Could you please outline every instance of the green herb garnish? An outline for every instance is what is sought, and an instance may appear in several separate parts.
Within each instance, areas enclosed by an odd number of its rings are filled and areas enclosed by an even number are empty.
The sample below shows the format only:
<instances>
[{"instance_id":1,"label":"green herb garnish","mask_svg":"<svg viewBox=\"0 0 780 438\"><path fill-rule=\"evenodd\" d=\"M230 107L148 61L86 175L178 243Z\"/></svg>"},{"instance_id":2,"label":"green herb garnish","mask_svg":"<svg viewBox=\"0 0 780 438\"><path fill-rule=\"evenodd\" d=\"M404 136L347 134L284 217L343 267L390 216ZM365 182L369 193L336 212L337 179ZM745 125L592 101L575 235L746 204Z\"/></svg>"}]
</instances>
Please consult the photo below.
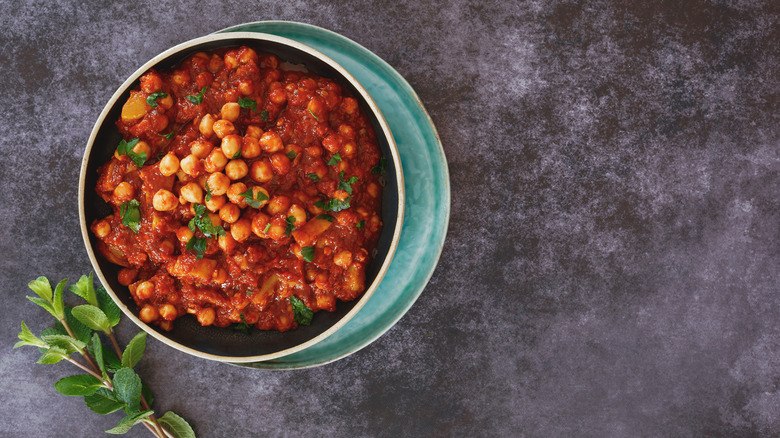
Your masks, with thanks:
<instances>
[{"instance_id":1,"label":"green herb garnish","mask_svg":"<svg viewBox=\"0 0 780 438\"><path fill-rule=\"evenodd\" d=\"M248 335L249 334L249 330L251 326L247 323L243 313L240 313L240 317L242 321L241 323L236 323L231 326L234 330L244 333Z\"/></svg>"},{"instance_id":2,"label":"green herb garnish","mask_svg":"<svg viewBox=\"0 0 780 438\"><path fill-rule=\"evenodd\" d=\"M196 260L202 259L207 246L207 239L203 238L195 237L193 236L188 242L186 246L186 250L192 251L196 253Z\"/></svg>"},{"instance_id":3,"label":"green herb garnish","mask_svg":"<svg viewBox=\"0 0 780 438\"><path fill-rule=\"evenodd\" d=\"M146 103L151 106L156 108L159 104L155 101L160 98L164 98L168 96L167 93L163 92L155 92L151 94L146 98Z\"/></svg>"},{"instance_id":4,"label":"green herb garnish","mask_svg":"<svg viewBox=\"0 0 780 438\"><path fill-rule=\"evenodd\" d=\"M140 204L138 200L133 199L124 203L120 207L120 215L122 219L122 224L127 227L137 234L140 229L140 221L141 217L140 208Z\"/></svg>"},{"instance_id":5,"label":"green herb garnish","mask_svg":"<svg viewBox=\"0 0 780 438\"><path fill-rule=\"evenodd\" d=\"M260 117L264 122L268 122L269 116L269 112L266 110L260 112Z\"/></svg>"},{"instance_id":6,"label":"green herb garnish","mask_svg":"<svg viewBox=\"0 0 780 438\"><path fill-rule=\"evenodd\" d=\"M314 173L310 173L306 175L309 178L314 182L318 182L320 179L318 175Z\"/></svg>"},{"instance_id":7,"label":"green herb garnish","mask_svg":"<svg viewBox=\"0 0 780 438\"><path fill-rule=\"evenodd\" d=\"M372 174L378 175L383 173L385 171L386 165L386 161L385 157L380 157L378 164L371 169Z\"/></svg>"},{"instance_id":8,"label":"green herb garnish","mask_svg":"<svg viewBox=\"0 0 780 438\"><path fill-rule=\"evenodd\" d=\"M205 187L206 191L205 200L207 202L211 200L213 195L212 191L208 184L208 182L206 182Z\"/></svg>"},{"instance_id":9,"label":"green herb garnish","mask_svg":"<svg viewBox=\"0 0 780 438\"><path fill-rule=\"evenodd\" d=\"M250 109L253 111L256 111L256 107L257 105L256 101L252 99L247 97L243 97L238 100L238 103L241 108Z\"/></svg>"},{"instance_id":10,"label":"green herb garnish","mask_svg":"<svg viewBox=\"0 0 780 438\"><path fill-rule=\"evenodd\" d=\"M126 155L134 162L137 167L141 168L148 158L145 152L137 153L132 150L139 141L139 138L135 138L126 143L125 139L121 140L117 148L117 152L120 156L122 155Z\"/></svg>"},{"instance_id":11,"label":"green herb garnish","mask_svg":"<svg viewBox=\"0 0 780 438\"><path fill-rule=\"evenodd\" d=\"M200 204L194 204L194 208L196 212L196 216L189 222L188 226L193 232L199 229L206 237L223 236L225 235L225 231L223 227L219 226L214 226L209 216L206 211L207 210L205 206Z\"/></svg>"},{"instance_id":12,"label":"green herb garnish","mask_svg":"<svg viewBox=\"0 0 780 438\"><path fill-rule=\"evenodd\" d=\"M361 230L363 227L365 223L365 221L363 220L359 220L361 221L357 222L356 227L359 230Z\"/></svg>"},{"instance_id":13,"label":"green herb garnish","mask_svg":"<svg viewBox=\"0 0 780 438\"><path fill-rule=\"evenodd\" d=\"M311 109L309 108L307 108L312 117L319 121L319 117L315 115Z\"/></svg>"},{"instance_id":14,"label":"green herb garnish","mask_svg":"<svg viewBox=\"0 0 780 438\"><path fill-rule=\"evenodd\" d=\"M316 219L318 219L325 220L330 222L334 222L335 218L333 216L326 214L321 214L316 217Z\"/></svg>"},{"instance_id":15,"label":"green herb garnish","mask_svg":"<svg viewBox=\"0 0 780 438\"><path fill-rule=\"evenodd\" d=\"M288 158L292 160L292 159L296 158L297 155L295 151L294 150L290 150L286 155Z\"/></svg>"},{"instance_id":16,"label":"green herb garnish","mask_svg":"<svg viewBox=\"0 0 780 438\"><path fill-rule=\"evenodd\" d=\"M310 325L313 317L313 311L305 305L303 301L291 294L290 299L296 322L301 325Z\"/></svg>"},{"instance_id":17,"label":"green herb garnish","mask_svg":"<svg viewBox=\"0 0 780 438\"><path fill-rule=\"evenodd\" d=\"M255 197L252 189L251 188L239 195L242 196L246 199L246 203L251 206L255 208L261 208L261 201L267 201L269 198L262 192L258 191Z\"/></svg>"},{"instance_id":18,"label":"green herb garnish","mask_svg":"<svg viewBox=\"0 0 780 438\"><path fill-rule=\"evenodd\" d=\"M296 218L293 216L289 216L285 219L286 223L286 226L284 234L288 236L290 235L290 234L294 229L294 223L296 222Z\"/></svg>"},{"instance_id":19,"label":"green herb garnish","mask_svg":"<svg viewBox=\"0 0 780 438\"><path fill-rule=\"evenodd\" d=\"M203 100L205 93L208 88L208 86L204 86L201 90L197 95L187 95L186 97L192 104L197 105L201 104Z\"/></svg>"},{"instance_id":20,"label":"green herb garnish","mask_svg":"<svg viewBox=\"0 0 780 438\"><path fill-rule=\"evenodd\" d=\"M174 135L174 131L169 132L171 133L165 134L161 134L157 133L157 135L163 137L168 140L170 140Z\"/></svg>"},{"instance_id":21,"label":"green herb garnish","mask_svg":"<svg viewBox=\"0 0 780 438\"><path fill-rule=\"evenodd\" d=\"M145 349L147 333L142 332L133 337L122 352L112 329L120 322L121 312L103 287L94 288L93 276L81 276L77 283L68 289L87 302L75 307L65 305L63 296L68 280L62 280L53 291L47 277L40 277L27 284L38 296L27 298L42 307L55 317L57 321L54 327L45 329L37 337L23 321L17 342L13 347L30 346L36 347L42 354L37 363L52 364L64 361L70 362L86 373L65 377L56 382L54 388L63 395L83 397L88 408L103 416L123 409L126 415L115 427L105 432L122 435L141 422L159 438L174 436L184 438L195 438L194 431L184 419L170 411L156 419L150 407L152 400L151 393L133 369L141 359ZM110 344L104 345L98 333L102 333L110 340Z\"/></svg>"},{"instance_id":22,"label":"green herb garnish","mask_svg":"<svg viewBox=\"0 0 780 438\"><path fill-rule=\"evenodd\" d=\"M352 190L351 185L358 181L358 178L354 176L349 178L348 180L344 180L344 170L339 173L340 182L338 186L338 189L346 191L350 195L352 194Z\"/></svg>"},{"instance_id":23,"label":"green herb garnish","mask_svg":"<svg viewBox=\"0 0 780 438\"><path fill-rule=\"evenodd\" d=\"M335 198L329 199L328 201L320 200L313 203L313 205L323 210L337 212L346 209L350 207L350 201L352 197L351 196L342 201Z\"/></svg>"},{"instance_id":24,"label":"green herb garnish","mask_svg":"<svg viewBox=\"0 0 780 438\"><path fill-rule=\"evenodd\" d=\"M237 159L241 157L241 151L240 149L230 158L233 159Z\"/></svg>"},{"instance_id":25,"label":"green herb garnish","mask_svg":"<svg viewBox=\"0 0 780 438\"><path fill-rule=\"evenodd\" d=\"M267 223L263 230L263 233L266 234L269 230L271 226L271 222Z\"/></svg>"},{"instance_id":26,"label":"green herb garnish","mask_svg":"<svg viewBox=\"0 0 780 438\"><path fill-rule=\"evenodd\" d=\"M337 153L333 155L326 164L329 165L335 165L342 160L339 154Z\"/></svg>"},{"instance_id":27,"label":"green herb garnish","mask_svg":"<svg viewBox=\"0 0 780 438\"><path fill-rule=\"evenodd\" d=\"M305 247L301 249L301 253L303 258L306 262L312 262L314 258L315 254L315 247L313 246L308 246L310 247Z\"/></svg>"}]
</instances>

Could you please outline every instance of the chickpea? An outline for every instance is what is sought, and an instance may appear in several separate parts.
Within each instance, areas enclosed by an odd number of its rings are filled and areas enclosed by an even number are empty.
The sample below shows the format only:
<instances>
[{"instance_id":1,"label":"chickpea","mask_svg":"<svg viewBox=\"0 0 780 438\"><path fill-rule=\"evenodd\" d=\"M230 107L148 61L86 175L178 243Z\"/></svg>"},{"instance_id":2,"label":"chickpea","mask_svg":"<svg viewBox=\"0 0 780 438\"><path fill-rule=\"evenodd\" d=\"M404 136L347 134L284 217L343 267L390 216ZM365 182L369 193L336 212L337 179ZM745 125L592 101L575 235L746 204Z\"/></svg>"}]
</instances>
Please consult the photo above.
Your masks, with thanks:
<instances>
[{"instance_id":1,"label":"chickpea","mask_svg":"<svg viewBox=\"0 0 780 438\"><path fill-rule=\"evenodd\" d=\"M231 203L227 203L220 208L219 212L219 216L222 221L229 223L233 223L237 221L240 216L240 208L235 204Z\"/></svg>"},{"instance_id":2,"label":"chickpea","mask_svg":"<svg viewBox=\"0 0 780 438\"><path fill-rule=\"evenodd\" d=\"M220 226L223 224L221 219L217 213L212 212L208 212L207 214L211 222L214 226Z\"/></svg>"},{"instance_id":3,"label":"chickpea","mask_svg":"<svg viewBox=\"0 0 780 438\"><path fill-rule=\"evenodd\" d=\"M213 73L217 72L222 66L223 65L223 61L221 57L219 55L213 54L210 59L209 61L208 70Z\"/></svg>"},{"instance_id":4,"label":"chickpea","mask_svg":"<svg viewBox=\"0 0 780 438\"><path fill-rule=\"evenodd\" d=\"M203 165L205 170L212 173L217 172L223 170L228 161L221 149L215 148L204 161Z\"/></svg>"},{"instance_id":5,"label":"chickpea","mask_svg":"<svg viewBox=\"0 0 780 438\"><path fill-rule=\"evenodd\" d=\"M296 228L300 227L306 222L307 218L306 212L304 208L298 204L294 204L288 209L287 215L295 217L295 221L294 223Z\"/></svg>"},{"instance_id":6,"label":"chickpea","mask_svg":"<svg viewBox=\"0 0 780 438\"><path fill-rule=\"evenodd\" d=\"M242 218L237 221L231 225L230 231L231 235L236 241L241 242L245 241L249 237L251 233L251 224L249 220Z\"/></svg>"},{"instance_id":7,"label":"chickpea","mask_svg":"<svg viewBox=\"0 0 780 438\"><path fill-rule=\"evenodd\" d=\"M190 176L196 176L199 174L202 167L200 160L194 155L190 154L182 159L180 163L181 170L186 174Z\"/></svg>"},{"instance_id":8,"label":"chickpea","mask_svg":"<svg viewBox=\"0 0 780 438\"><path fill-rule=\"evenodd\" d=\"M174 253L174 245L172 241L168 240L162 240L159 244L160 249L164 254L171 255Z\"/></svg>"},{"instance_id":9,"label":"chickpea","mask_svg":"<svg viewBox=\"0 0 780 438\"><path fill-rule=\"evenodd\" d=\"M255 181L259 183L265 183L271 181L273 178L273 167L268 159L261 159L263 160L254 161L251 166L250 173L250 177Z\"/></svg>"},{"instance_id":10,"label":"chickpea","mask_svg":"<svg viewBox=\"0 0 780 438\"><path fill-rule=\"evenodd\" d=\"M227 254L231 254L236 247L237 243L231 234L227 234L218 236L218 244L221 250Z\"/></svg>"},{"instance_id":11,"label":"chickpea","mask_svg":"<svg viewBox=\"0 0 780 438\"><path fill-rule=\"evenodd\" d=\"M291 169L291 161L289 157L282 153L276 153L270 156L271 163L273 168L276 173L282 175L286 175Z\"/></svg>"},{"instance_id":12,"label":"chickpea","mask_svg":"<svg viewBox=\"0 0 780 438\"><path fill-rule=\"evenodd\" d=\"M240 114L240 105L236 102L226 102L222 107L220 111L221 118L230 122L235 122L238 118Z\"/></svg>"},{"instance_id":13,"label":"chickpea","mask_svg":"<svg viewBox=\"0 0 780 438\"><path fill-rule=\"evenodd\" d=\"M266 205L270 197L269 193L266 189L257 186L253 186L252 191L253 199L260 203L257 208L261 208Z\"/></svg>"},{"instance_id":14,"label":"chickpea","mask_svg":"<svg viewBox=\"0 0 780 438\"><path fill-rule=\"evenodd\" d=\"M282 213L286 211L290 208L291 201L288 197L281 195L276 195L267 203L266 210L270 215L274 215Z\"/></svg>"},{"instance_id":15,"label":"chickpea","mask_svg":"<svg viewBox=\"0 0 780 438\"><path fill-rule=\"evenodd\" d=\"M259 211L252 219L251 225L252 231L255 235L265 238L266 237L265 229L271 217Z\"/></svg>"},{"instance_id":16,"label":"chickpea","mask_svg":"<svg viewBox=\"0 0 780 438\"><path fill-rule=\"evenodd\" d=\"M242 139L241 157L247 159L252 159L256 158L260 155L261 149L259 145L259 141L253 137L247 136Z\"/></svg>"},{"instance_id":17,"label":"chickpea","mask_svg":"<svg viewBox=\"0 0 780 438\"><path fill-rule=\"evenodd\" d=\"M211 191L212 195L224 195L227 191L230 185L230 178L223 173L219 172L216 172L209 175L207 182L208 186Z\"/></svg>"},{"instance_id":18,"label":"chickpea","mask_svg":"<svg viewBox=\"0 0 780 438\"><path fill-rule=\"evenodd\" d=\"M147 142L143 141L138 141L135 145L132 150L137 154L139 154L143 153L146 155L147 159L151 157L151 148L149 144Z\"/></svg>"},{"instance_id":19,"label":"chickpea","mask_svg":"<svg viewBox=\"0 0 780 438\"><path fill-rule=\"evenodd\" d=\"M221 148L223 153L227 158L231 158L235 157L242 149L243 141L241 136L233 134L224 137L221 142Z\"/></svg>"},{"instance_id":20,"label":"chickpea","mask_svg":"<svg viewBox=\"0 0 780 438\"><path fill-rule=\"evenodd\" d=\"M371 197L376 198L378 197L380 192L380 188L376 183L372 182L366 188L367 193L371 196Z\"/></svg>"},{"instance_id":21,"label":"chickpea","mask_svg":"<svg viewBox=\"0 0 780 438\"><path fill-rule=\"evenodd\" d=\"M143 281L136 287L135 294L136 298L140 300L147 300L152 298L155 289L154 284L150 281Z\"/></svg>"},{"instance_id":22,"label":"chickpea","mask_svg":"<svg viewBox=\"0 0 780 438\"><path fill-rule=\"evenodd\" d=\"M323 153L323 149L321 147L317 146L310 146L305 149L305 154L314 157L321 157Z\"/></svg>"},{"instance_id":23,"label":"chickpea","mask_svg":"<svg viewBox=\"0 0 780 438\"><path fill-rule=\"evenodd\" d=\"M194 182L190 182L182 187L180 190L180 195L183 200L187 202L200 204L203 203L203 190L198 184Z\"/></svg>"},{"instance_id":24,"label":"chickpea","mask_svg":"<svg viewBox=\"0 0 780 438\"><path fill-rule=\"evenodd\" d=\"M205 206L212 212L216 212L222 208L226 203L226 197L223 195L213 195L207 200L204 199Z\"/></svg>"},{"instance_id":25,"label":"chickpea","mask_svg":"<svg viewBox=\"0 0 780 438\"><path fill-rule=\"evenodd\" d=\"M247 175L248 171L248 167L244 160L239 159L235 159L228 162L225 168L225 174L232 180L238 180L243 178Z\"/></svg>"},{"instance_id":26,"label":"chickpea","mask_svg":"<svg viewBox=\"0 0 780 438\"><path fill-rule=\"evenodd\" d=\"M101 220L93 225L93 233L99 238L105 238L111 231L111 227L109 223L105 220Z\"/></svg>"},{"instance_id":27,"label":"chickpea","mask_svg":"<svg viewBox=\"0 0 780 438\"><path fill-rule=\"evenodd\" d=\"M272 224L267 231L266 236L274 240L279 240L285 236L285 228L287 227L277 224Z\"/></svg>"},{"instance_id":28,"label":"chickpea","mask_svg":"<svg viewBox=\"0 0 780 438\"><path fill-rule=\"evenodd\" d=\"M156 308L149 304L145 304L139 313L139 317L142 321L146 323L150 323L155 321L159 318L159 314Z\"/></svg>"},{"instance_id":29,"label":"chickpea","mask_svg":"<svg viewBox=\"0 0 780 438\"><path fill-rule=\"evenodd\" d=\"M336 265L346 269L352 262L352 253L348 251L344 250L339 252L334 255L334 262Z\"/></svg>"},{"instance_id":30,"label":"chickpea","mask_svg":"<svg viewBox=\"0 0 780 438\"><path fill-rule=\"evenodd\" d=\"M242 208L246 206L245 199L241 194L247 191L247 187L244 183L238 182L233 184L228 188L227 195L228 199L233 203L237 205Z\"/></svg>"},{"instance_id":31,"label":"chickpea","mask_svg":"<svg viewBox=\"0 0 780 438\"><path fill-rule=\"evenodd\" d=\"M118 274L118 282L124 286L128 286L134 282L136 278L138 273L138 269L123 268L125 269L120 270Z\"/></svg>"},{"instance_id":32,"label":"chickpea","mask_svg":"<svg viewBox=\"0 0 780 438\"><path fill-rule=\"evenodd\" d=\"M356 146L354 142L349 141L349 142L344 143L342 147L342 153L346 156L350 157L354 155L356 151Z\"/></svg>"},{"instance_id":33,"label":"chickpea","mask_svg":"<svg viewBox=\"0 0 780 438\"><path fill-rule=\"evenodd\" d=\"M170 211L174 209L178 206L178 200L176 196L168 190L164 189L159 189L155 194L153 198L153 206L155 210L160 211Z\"/></svg>"},{"instance_id":34,"label":"chickpea","mask_svg":"<svg viewBox=\"0 0 780 438\"><path fill-rule=\"evenodd\" d=\"M228 135L234 134L237 131L231 121L225 120L218 120L214 122L212 127L214 132L217 136L217 137L221 139Z\"/></svg>"},{"instance_id":35,"label":"chickpea","mask_svg":"<svg viewBox=\"0 0 780 438\"><path fill-rule=\"evenodd\" d=\"M238 65L238 60L236 51L230 51L224 55L224 64L226 69L231 70L235 69Z\"/></svg>"},{"instance_id":36,"label":"chickpea","mask_svg":"<svg viewBox=\"0 0 780 438\"><path fill-rule=\"evenodd\" d=\"M210 141L204 140L196 140L189 143L191 154L195 156L200 159L205 159L213 149L213 145Z\"/></svg>"},{"instance_id":37,"label":"chickpea","mask_svg":"<svg viewBox=\"0 0 780 438\"><path fill-rule=\"evenodd\" d=\"M265 152L272 153L280 151L284 148L283 143L281 137L278 133L271 131L267 131L260 137L259 142L261 147Z\"/></svg>"},{"instance_id":38,"label":"chickpea","mask_svg":"<svg viewBox=\"0 0 780 438\"><path fill-rule=\"evenodd\" d=\"M287 100L287 94L283 88L279 88L272 90L269 94L269 100L275 104L279 105L283 105Z\"/></svg>"},{"instance_id":39,"label":"chickpea","mask_svg":"<svg viewBox=\"0 0 780 438\"><path fill-rule=\"evenodd\" d=\"M213 324L215 320L215 310L212 308L203 308L197 312L196 317L199 323L203 326L208 326Z\"/></svg>"},{"instance_id":40,"label":"chickpea","mask_svg":"<svg viewBox=\"0 0 780 438\"><path fill-rule=\"evenodd\" d=\"M212 114L207 114L201 118L199 125L199 131L203 136L207 138L211 137L214 133L213 126L215 122L215 118Z\"/></svg>"},{"instance_id":41,"label":"chickpea","mask_svg":"<svg viewBox=\"0 0 780 438\"><path fill-rule=\"evenodd\" d=\"M184 226L180 227L176 230L176 235L179 241L186 244L194 235L193 231L188 228L190 227Z\"/></svg>"},{"instance_id":42,"label":"chickpea","mask_svg":"<svg viewBox=\"0 0 780 438\"><path fill-rule=\"evenodd\" d=\"M161 107L166 110L171 108L172 107L174 102L172 97L169 95L167 96L159 99L158 102Z\"/></svg>"},{"instance_id":43,"label":"chickpea","mask_svg":"<svg viewBox=\"0 0 780 438\"><path fill-rule=\"evenodd\" d=\"M354 130L350 125L346 124L343 124L338 127L338 131L342 136L343 137L347 139L353 139L355 138L355 134Z\"/></svg>"},{"instance_id":44,"label":"chickpea","mask_svg":"<svg viewBox=\"0 0 780 438\"><path fill-rule=\"evenodd\" d=\"M251 137L256 139L260 139L264 132L263 131L258 125L248 125L245 134L247 137Z\"/></svg>"},{"instance_id":45,"label":"chickpea","mask_svg":"<svg viewBox=\"0 0 780 438\"><path fill-rule=\"evenodd\" d=\"M159 306L158 311L161 317L166 320L171 321L175 319L178 316L176 308L171 304L164 304Z\"/></svg>"},{"instance_id":46,"label":"chickpea","mask_svg":"<svg viewBox=\"0 0 780 438\"><path fill-rule=\"evenodd\" d=\"M159 169L160 173L164 176L170 176L175 174L179 169L180 162L177 156L171 152L169 152L160 160L159 165Z\"/></svg>"},{"instance_id":47,"label":"chickpea","mask_svg":"<svg viewBox=\"0 0 780 438\"><path fill-rule=\"evenodd\" d=\"M347 97L342 102L341 106L345 113L350 115L354 114L357 110L358 109L358 105L357 101L353 98Z\"/></svg>"},{"instance_id":48,"label":"chickpea","mask_svg":"<svg viewBox=\"0 0 780 438\"><path fill-rule=\"evenodd\" d=\"M123 181L117 185L113 192L115 199L120 202L126 202L133 199L134 193L134 188L129 182Z\"/></svg>"}]
</instances>

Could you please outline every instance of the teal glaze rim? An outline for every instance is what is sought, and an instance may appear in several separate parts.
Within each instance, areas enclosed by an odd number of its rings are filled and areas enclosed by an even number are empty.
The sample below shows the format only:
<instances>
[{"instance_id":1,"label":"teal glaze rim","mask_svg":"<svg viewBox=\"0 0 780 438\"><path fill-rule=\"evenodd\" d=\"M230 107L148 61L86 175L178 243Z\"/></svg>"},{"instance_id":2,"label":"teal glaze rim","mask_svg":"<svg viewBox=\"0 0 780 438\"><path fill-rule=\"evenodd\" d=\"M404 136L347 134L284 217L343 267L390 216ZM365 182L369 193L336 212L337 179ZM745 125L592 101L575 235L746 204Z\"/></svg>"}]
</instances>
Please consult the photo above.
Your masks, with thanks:
<instances>
[{"instance_id":1,"label":"teal glaze rim","mask_svg":"<svg viewBox=\"0 0 780 438\"><path fill-rule=\"evenodd\" d=\"M364 65L369 65L391 79L400 88L395 92L412 98L417 106L409 111L418 110L425 123L421 128L421 134L431 151L430 158L432 166L441 173L440 179L441 187L432 209L441 216L441 226L435 229L437 241L433 242L425 256L432 256L424 273L424 279L400 307L395 309L390 319L384 322L382 327L345 348L322 352L313 352L348 330L352 322L365 315L371 305L371 299L360 313L332 336L320 343L294 353L261 362L247 363L233 363L236 365L261 369L279 369L284 370L309 368L327 364L351 355L375 341L391 328L404 316L419 297L431 278L440 258L446 238L449 221L451 196L448 166L440 138L431 118L418 96L411 86L393 67L369 50L352 40L332 31L309 24L287 21L259 21L233 26L216 32L254 32L278 35L301 42L318 50L333 58L348 70L343 57L324 47L328 42L343 46ZM371 92L372 85L363 82L358 73L350 71ZM309 36L313 41L301 41L289 33L295 33L299 38ZM405 185L409 186L411 182L405 171ZM402 230L399 250L406 236ZM408 206L405 221L409 218L409 211ZM406 201L410 200L408 187ZM383 281L392 281L389 275Z\"/></svg>"}]
</instances>

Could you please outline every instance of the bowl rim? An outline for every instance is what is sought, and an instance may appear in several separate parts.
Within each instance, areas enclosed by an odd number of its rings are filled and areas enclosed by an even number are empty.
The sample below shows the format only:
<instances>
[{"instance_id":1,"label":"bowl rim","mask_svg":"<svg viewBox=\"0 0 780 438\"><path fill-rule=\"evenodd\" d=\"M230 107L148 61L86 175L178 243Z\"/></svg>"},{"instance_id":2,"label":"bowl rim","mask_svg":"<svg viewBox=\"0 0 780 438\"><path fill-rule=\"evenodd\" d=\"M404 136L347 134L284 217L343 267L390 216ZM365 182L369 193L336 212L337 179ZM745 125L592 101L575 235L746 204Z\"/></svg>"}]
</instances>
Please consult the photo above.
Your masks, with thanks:
<instances>
[{"instance_id":1,"label":"bowl rim","mask_svg":"<svg viewBox=\"0 0 780 438\"><path fill-rule=\"evenodd\" d=\"M96 275L112 299L129 319L141 329L163 343L180 351L200 358L228 363L241 363L260 362L279 358L305 349L323 340L337 331L358 313L373 294L384 277L397 250L403 225L405 200L405 190L401 160L395 140L381 111L368 92L356 78L337 62L318 50L291 39L270 34L255 32L230 32L209 34L180 43L156 55L137 69L117 88L100 113L91 131L82 159L79 176L78 197L79 221L82 237L90 262ZM272 42L285 45L314 56L334 69L353 86L376 117L378 125L387 141L392 161L394 165L398 196L395 229L386 256L373 281L352 308L340 319L330 327L318 335L298 345L275 352L253 356L227 356L203 352L181 344L165 336L138 318L118 297L102 273L90 240L85 208L86 180L88 163L99 131L109 113L123 93L152 67L161 61L200 44L231 40L244 39Z\"/></svg>"}]
</instances>

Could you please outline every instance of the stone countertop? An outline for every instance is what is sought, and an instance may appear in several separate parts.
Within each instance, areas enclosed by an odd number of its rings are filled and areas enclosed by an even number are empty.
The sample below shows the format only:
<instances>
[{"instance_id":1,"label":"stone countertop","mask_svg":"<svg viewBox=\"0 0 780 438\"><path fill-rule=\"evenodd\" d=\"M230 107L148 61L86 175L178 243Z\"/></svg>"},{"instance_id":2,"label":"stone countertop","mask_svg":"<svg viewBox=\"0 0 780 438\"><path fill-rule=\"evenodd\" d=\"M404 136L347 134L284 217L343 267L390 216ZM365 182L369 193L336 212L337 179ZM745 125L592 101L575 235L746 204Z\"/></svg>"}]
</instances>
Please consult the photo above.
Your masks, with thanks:
<instances>
[{"instance_id":1,"label":"stone countertop","mask_svg":"<svg viewBox=\"0 0 780 438\"><path fill-rule=\"evenodd\" d=\"M11 350L22 319L39 332L50 318L26 300L26 283L38 275L74 279L91 269L78 228L77 185L80 160L93 123L116 87L141 64L169 46L242 22L273 19L302 21L331 29L367 47L395 67L417 91L439 130L451 173L452 215L441 261L420 299L397 325L364 350L327 366L297 371L250 370L193 358L151 339L138 370L155 392L158 412L172 409L190 421L200 436L421 436L776 436L780 431L780 72L780 6L774 1L617 2L386 1L184 2L172 5L148 1L108 4L94 1L4 2L0 19L0 94L5 102L0 125L0 204L3 316L0 361L0 436L98 436L122 417L91 414L80 398L58 395L53 382L76 371L67 365L36 365L32 348ZM126 321L119 328L119 339L126 343L137 330ZM128 436L151 436L139 425Z\"/></svg>"}]
</instances>

